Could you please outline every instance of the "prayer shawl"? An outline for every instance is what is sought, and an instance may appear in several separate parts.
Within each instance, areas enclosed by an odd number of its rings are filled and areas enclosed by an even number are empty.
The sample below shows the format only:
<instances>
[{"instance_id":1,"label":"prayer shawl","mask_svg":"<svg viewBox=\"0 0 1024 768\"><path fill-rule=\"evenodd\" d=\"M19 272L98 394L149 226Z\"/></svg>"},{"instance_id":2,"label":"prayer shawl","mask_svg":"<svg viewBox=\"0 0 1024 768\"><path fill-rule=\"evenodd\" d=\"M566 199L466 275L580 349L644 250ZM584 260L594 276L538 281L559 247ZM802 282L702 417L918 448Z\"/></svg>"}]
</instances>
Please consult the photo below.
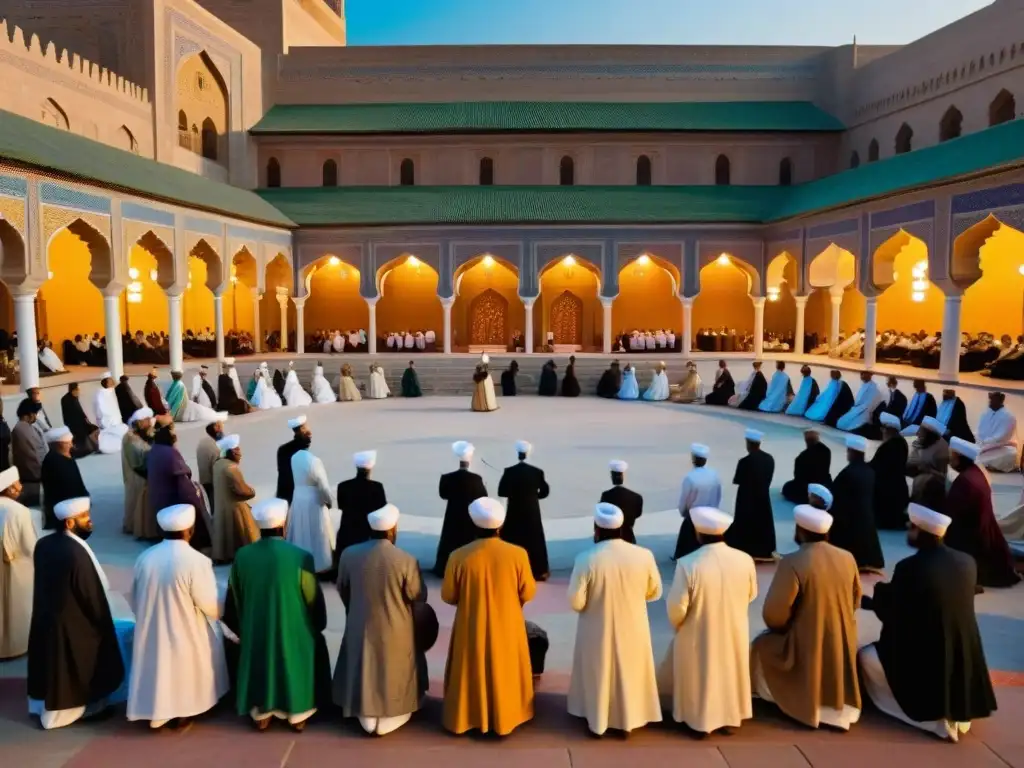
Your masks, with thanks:
<instances>
[{"instance_id":1,"label":"prayer shawl","mask_svg":"<svg viewBox=\"0 0 1024 768\"><path fill-rule=\"evenodd\" d=\"M838 394L824 419L824 423L829 426L835 427L840 418L852 408L854 401L854 397L851 388L845 381L841 381Z\"/></svg>"},{"instance_id":2,"label":"prayer shawl","mask_svg":"<svg viewBox=\"0 0 1024 768\"><path fill-rule=\"evenodd\" d=\"M819 395L819 390L817 382L810 374L802 378L800 387L796 395L789 405L786 409L786 414L792 416L804 416L810 407L816 402Z\"/></svg>"},{"instance_id":3,"label":"prayer shawl","mask_svg":"<svg viewBox=\"0 0 1024 768\"><path fill-rule=\"evenodd\" d=\"M926 415L935 417L937 411L937 407L933 396L927 392L915 392L909 401L901 417L903 427L905 428L911 425L919 425Z\"/></svg>"},{"instance_id":4,"label":"prayer shawl","mask_svg":"<svg viewBox=\"0 0 1024 768\"><path fill-rule=\"evenodd\" d=\"M877 382L872 380L862 383L852 407L848 412L840 417L836 423L838 429L846 431L852 431L872 422L876 408L886 400Z\"/></svg>"},{"instance_id":5,"label":"prayer shawl","mask_svg":"<svg viewBox=\"0 0 1024 768\"><path fill-rule=\"evenodd\" d=\"M174 380L170 385L166 394L166 399L169 411L174 421L184 421L186 413L188 398L185 386L181 380Z\"/></svg>"},{"instance_id":6,"label":"prayer shawl","mask_svg":"<svg viewBox=\"0 0 1024 768\"><path fill-rule=\"evenodd\" d=\"M828 414L840 391L842 379L830 379L826 388L807 408L803 414L806 419L817 422L822 422Z\"/></svg>"},{"instance_id":7,"label":"prayer shawl","mask_svg":"<svg viewBox=\"0 0 1024 768\"><path fill-rule=\"evenodd\" d=\"M949 400L943 400L938 407L935 418L947 428L946 438L959 437L971 443L975 442L975 436L968 423L965 406L959 396Z\"/></svg>"},{"instance_id":8,"label":"prayer shawl","mask_svg":"<svg viewBox=\"0 0 1024 768\"><path fill-rule=\"evenodd\" d=\"M787 407L787 396L792 393L790 377L785 371L777 370L773 375L765 397L758 407L759 411L770 413L780 413Z\"/></svg>"}]
</instances>

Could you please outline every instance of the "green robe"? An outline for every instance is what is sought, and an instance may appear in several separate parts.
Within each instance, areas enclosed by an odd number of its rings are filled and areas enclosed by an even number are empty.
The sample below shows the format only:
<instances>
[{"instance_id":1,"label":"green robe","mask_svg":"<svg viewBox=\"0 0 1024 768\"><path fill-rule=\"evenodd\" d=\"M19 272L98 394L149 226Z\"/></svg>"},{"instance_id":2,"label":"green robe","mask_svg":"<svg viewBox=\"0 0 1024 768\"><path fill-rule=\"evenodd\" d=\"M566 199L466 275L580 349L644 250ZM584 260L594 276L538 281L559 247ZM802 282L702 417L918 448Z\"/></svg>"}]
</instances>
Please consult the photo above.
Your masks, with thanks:
<instances>
[{"instance_id":1,"label":"green robe","mask_svg":"<svg viewBox=\"0 0 1024 768\"><path fill-rule=\"evenodd\" d=\"M414 368L409 367L404 371L401 382L402 397L418 397L422 396L422 392L420 386L417 373Z\"/></svg>"},{"instance_id":2,"label":"green robe","mask_svg":"<svg viewBox=\"0 0 1024 768\"><path fill-rule=\"evenodd\" d=\"M261 712L281 712L287 715L304 713L315 708L330 696L330 663L322 632L326 627L326 606L315 575L313 558L310 553L280 538L266 538L238 549L230 573L224 618L225 623L241 640L235 688L237 712L243 716L255 708Z\"/></svg>"},{"instance_id":3,"label":"green robe","mask_svg":"<svg viewBox=\"0 0 1024 768\"><path fill-rule=\"evenodd\" d=\"M184 417L184 413L189 399L187 393L184 383L179 380L171 383L167 391L165 399L167 400L169 411L174 421L181 421Z\"/></svg>"},{"instance_id":4,"label":"green robe","mask_svg":"<svg viewBox=\"0 0 1024 768\"><path fill-rule=\"evenodd\" d=\"M247 388L246 395L246 400L251 403L257 387L258 383L257 379L254 376L250 381Z\"/></svg>"}]
</instances>

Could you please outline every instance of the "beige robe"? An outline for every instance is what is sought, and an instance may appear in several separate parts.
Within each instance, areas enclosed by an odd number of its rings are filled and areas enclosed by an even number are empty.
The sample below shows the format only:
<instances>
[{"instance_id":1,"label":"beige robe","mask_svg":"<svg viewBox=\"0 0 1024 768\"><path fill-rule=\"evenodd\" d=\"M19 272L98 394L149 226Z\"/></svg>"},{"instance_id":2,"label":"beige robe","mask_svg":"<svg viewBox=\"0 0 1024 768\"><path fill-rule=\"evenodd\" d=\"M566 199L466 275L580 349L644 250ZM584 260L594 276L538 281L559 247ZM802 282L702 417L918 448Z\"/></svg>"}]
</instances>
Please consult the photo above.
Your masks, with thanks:
<instances>
[{"instance_id":1,"label":"beige robe","mask_svg":"<svg viewBox=\"0 0 1024 768\"><path fill-rule=\"evenodd\" d=\"M572 715L586 718L591 732L600 735L610 728L627 732L662 719L646 603L661 598L662 584L654 556L649 550L619 539L600 542L576 557L569 587L569 603L579 613L567 710Z\"/></svg>"},{"instance_id":2,"label":"beige robe","mask_svg":"<svg viewBox=\"0 0 1024 768\"><path fill-rule=\"evenodd\" d=\"M751 700L749 606L757 596L757 579L754 561L745 553L721 542L705 545L677 562L674 578L666 603L668 620L676 632L658 672L659 689L674 720L700 733L711 733L723 727L738 727L753 716Z\"/></svg>"},{"instance_id":3,"label":"beige robe","mask_svg":"<svg viewBox=\"0 0 1024 768\"><path fill-rule=\"evenodd\" d=\"M215 440L205 433L199 440L196 453L198 482L205 487L213 484L213 466L222 456Z\"/></svg>"},{"instance_id":4,"label":"beige robe","mask_svg":"<svg viewBox=\"0 0 1024 768\"><path fill-rule=\"evenodd\" d=\"M155 511L151 509L148 499L148 478L139 475L135 470L146 471L148 455L152 446L133 430L126 435L122 447L122 470L125 488L125 515L124 530L139 539L154 540L162 538L162 532L157 523Z\"/></svg>"},{"instance_id":5,"label":"beige robe","mask_svg":"<svg viewBox=\"0 0 1024 768\"><path fill-rule=\"evenodd\" d=\"M760 697L766 687L770 697L787 716L816 729L823 720L834 724L834 719L851 721L844 713L862 708L857 673L857 633L855 613L860 605L862 591L856 562L851 554L826 542L803 544L798 552L782 557L763 605L763 617L768 630L753 641L751 648L751 670L753 689Z\"/></svg>"},{"instance_id":6,"label":"beige robe","mask_svg":"<svg viewBox=\"0 0 1024 768\"><path fill-rule=\"evenodd\" d=\"M236 552L240 548L259 539L260 535L258 527L253 519L249 502L256 494L254 489L247 484L237 463L226 457L217 460L212 469L212 480L214 489L215 511L213 518L212 549L212 559L218 563L233 561Z\"/></svg>"},{"instance_id":7,"label":"beige robe","mask_svg":"<svg viewBox=\"0 0 1024 768\"><path fill-rule=\"evenodd\" d=\"M37 536L31 511L20 503L5 496L0 496L0 547L2 554L0 565L0 660L21 656L27 652L33 600L34 576L33 557Z\"/></svg>"}]
</instances>

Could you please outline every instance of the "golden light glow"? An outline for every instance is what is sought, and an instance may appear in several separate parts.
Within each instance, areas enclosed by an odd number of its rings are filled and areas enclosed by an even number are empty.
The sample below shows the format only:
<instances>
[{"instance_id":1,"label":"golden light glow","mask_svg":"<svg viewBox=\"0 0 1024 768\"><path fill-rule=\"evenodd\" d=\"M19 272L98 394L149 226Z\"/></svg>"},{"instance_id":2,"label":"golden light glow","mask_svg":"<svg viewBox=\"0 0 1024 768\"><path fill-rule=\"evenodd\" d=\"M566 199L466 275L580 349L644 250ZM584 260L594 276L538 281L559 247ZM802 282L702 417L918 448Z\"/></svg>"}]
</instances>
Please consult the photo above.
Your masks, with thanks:
<instances>
[{"instance_id":1,"label":"golden light glow","mask_svg":"<svg viewBox=\"0 0 1024 768\"><path fill-rule=\"evenodd\" d=\"M142 304L142 295L138 293L129 293L127 296L127 302L133 304Z\"/></svg>"},{"instance_id":2,"label":"golden light glow","mask_svg":"<svg viewBox=\"0 0 1024 768\"><path fill-rule=\"evenodd\" d=\"M128 291L131 293L140 293L142 290L142 284L136 281L129 284L128 287Z\"/></svg>"},{"instance_id":3,"label":"golden light glow","mask_svg":"<svg viewBox=\"0 0 1024 768\"><path fill-rule=\"evenodd\" d=\"M494 258L490 255L485 255L482 260L483 266L488 269L492 267L495 262Z\"/></svg>"},{"instance_id":4,"label":"golden light glow","mask_svg":"<svg viewBox=\"0 0 1024 768\"><path fill-rule=\"evenodd\" d=\"M928 281L923 279L913 280L912 287L913 292L923 292L927 290L928 286Z\"/></svg>"},{"instance_id":5,"label":"golden light glow","mask_svg":"<svg viewBox=\"0 0 1024 768\"><path fill-rule=\"evenodd\" d=\"M730 261L728 254L723 253L717 258L717 263L722 266L729 265Z\"/></svg>"},{"instance_id":6,"label":"golden light glow","mask_svg":"<svg viewBox=\"0 0 1024 768\"><path fill-rule=\"evenodd\" d=\"M575 258L573 256L569 255L564 257L562 261L562 265L566 267L571 267L575 266L576 262Z\"/></svg>"},{"instance_id":7,"label":"golden light glow","mask_svg":"<svg viewBox=\"0 0 1024 768\"><path fill-rule=\"evenodd\" d=\"M131 267L128 272L130 279L134 281L138 279L139 275L139 271L137 268Z\"/></svg>"},{"instance_id":8,"label":"golden light glow","mask_svg":"<svg viewBox=\"0 0 1024 768\"><path fill-rule=\"evenodd\" d=\"M778 300L780 296L780 288L768 288L767 293L767 299L772 302L774 302Z\"/></svg>"},{"instance_id":9,"label":"golden light glow","mask_svg":"<svg viewBox=\"0 0 1024 768\"><path fill-rule=\"evenodd\" d=\"M54 275L55 274L51 271L48 271L48 279L53 279Z\"/></svg>"},{"instance_id":10,"label":"golden light glow","mask_svg":"<svg viewBox=\"0 0 1024 768\"><path fill-rule=\"evenodd\" d=\"M417 257L413 256L409 256L406 263L411 267L417 268L416 267L420 266L421 262Z\"/></svg>"},{"instance_id":11,"label":"golden light glow","mask_svg":"<svg viewBox=\"0 0 1024 768\"><path fill-rule=\"evenodd\" d=\"M649 265L651 261L650 257L646 254L640 255L637 260L637 263L643 266Z\"/></svg>"},{"instance_id":12,"label":"golden light glow","mask_svg":"<svg viewBox=\"0 0 1024 768\"><path fill-rule=\"evenodd\" d=\"M1022 264L1019 268L1018 270L1021 275L1024 275L1024 264Z\"/></svg>"},{"instance_id":13,"label":"golden light glow","mask_svg":"<svg viewBox=\"0 0 1024 768\"><path fill-rule=\"evenodd\" d=\"M232 275L229 281L233 284L237 284L238 280L237 276L233 275Z\"/></svg>"},{"instance_id":14,"label":"golden light glow","mask_svg":"<svg viewBox=\"0 0 1024 768\"><path fill-rule=\"evenodd\" d=\"M151 281L156 282L158 277L158 272L155 268L150 271L150 277Z\"/></svg>"},{"instance_id":15,"label":"golden light glow","mask_svg":"<svg viewBox=\"0 0 1024 768\"><path fill-rule=\"evenodd\" d=\"M331 267L337 267L340 263L340 259L335 256L330 256L328 260L328 265ZM411 257L410 260L411 262Z\"/></svg>"},{"instance_id":16,"label":"golden light glow","mask_svg":"<svg viewBox=\"0 0 1024 768\"><path fill-rule=\"evenodd\" d=\"M916 291L912 293L912 300L915 302L923 302L925 298L925 292Z\"/></svg>"}]
</instances>

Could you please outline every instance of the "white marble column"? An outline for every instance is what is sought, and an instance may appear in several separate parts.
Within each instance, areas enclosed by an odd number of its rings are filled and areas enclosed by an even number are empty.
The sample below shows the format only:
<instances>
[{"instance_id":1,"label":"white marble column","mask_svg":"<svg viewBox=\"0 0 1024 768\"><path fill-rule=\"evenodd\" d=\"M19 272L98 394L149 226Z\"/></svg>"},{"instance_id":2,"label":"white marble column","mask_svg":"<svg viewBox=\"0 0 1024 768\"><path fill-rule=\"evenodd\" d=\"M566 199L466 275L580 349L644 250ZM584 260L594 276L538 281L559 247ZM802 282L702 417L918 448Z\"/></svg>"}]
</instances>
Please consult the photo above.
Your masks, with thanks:
<instances>
[{"instance_id":1,"label":"white marble column","mask_svg":"<svg viewBox=\"0 0 1024 768\"><path fill-rule=\"evenodd\" d=\"M614 299L599 297L603 308L603 354L610 354L612 350L612 308Z\"/></svg>"},{"instance_id":2,"label":"white marble column","mask_svg":"<svg viewBox=\"0 0 1024 768\"><path fill-rule=\"evenodd\" d=\"M532 354L534 350L533 329L533 309L537 297L525 298L520 297L523 303L525 311L524 346L524 350L525 354Z\"/></svg>"},{"instance_id":3,"label":"white marble column","mask_svg":"<svg viewBox=\"0 0 1024 768\"><path fill-rule=\"evenodd\" d=\"M289 347L288 332L288 298L287 289L283 288L277 288L276 299L279 305L280 319L281 351L287 351Z\"/></svg>"},{"instance_id":4,"label":"white marble column","mask_svg":"<svg viewBox=\"0 0 1024 768\"><path fill-rule=\"evenodd\" d=\"M830 350L836 348L839 343L840 325L841 307L843 298L842 293L834 294L830 292L831 306L829 341Z\"/></svg>"},{"instance_id":5,"label":"white marble column","mask_svg":"<svg viewBox=\"0 0 1024 768\"><path fill-rule=\"evenodd\" d=\"M804 354L805 318L805 311L809 296L794 296L794 300L796 304L796 315L793 352L795 354Z\"/></svg>"},{"instance_id":6,"label":"white marble column","mask_svg":"<svg viewBox=\"0 0 1024 768\"><path fill-rule=\"evenodd\" d=\"M262 348L262 338L260 316L260 311L262 295L258 292L258 288L251 289L252 294L254 322L253 329L253 344L255 353L261 352Z\"/></svg>"},{"instance_id":7,"label":"white marble column","mask_svg":"<svg viewBox=\"0 0 1024 768\"><path fill-rule=\"evenodd\" d=\"M167 294L168 313L169 359L171 371L183 371L182 309L182 296L180 293L175 295Z\"/></svg>"},{"instance_id":8,"label":"white marble column","mask_svg":"<svg viewBox=\"0 0 1024 768\"><path fill-rule=\"evenodd\" d=\"M297 318L296 329L296 354L304 354L304 305L306 301L306 297L297 297L292 299L296 309Z\"/></svg>"},{"instance_id":9,"label":"white marble column","mask_svg":"<svg viewBox=\"0 0 1024 768\"><path fill-rule=\"evenodd\" d=\"M105 294L103 298L107 360L107 368L116 380L124 373L122 343L122 333L120 321L120 291L115 295Z\"/></svg>"},{"instance_id":10,"label":"white marble column","mask_svg":"<svg viewBox=\"0 0 1024 768\"><path fill-rule=\"evenodd\" d=\"M682 339L682 354L688 358L692 353L693 334L692 323L692 311L695 297L682 297L683 317L683 328L681 329Z\"/></svg>"},{"instance_id":11,"label":"white marble column","mask_svg":"<svg viewBox=\"0 0 1024 768\"><path fill-rule=\"evenodd\" d=\"M444 354L452 354L452 333L451 322L452 308L455 300L452 296L451 298L441 299L443 311L443 327L442 331L443 343L443 350Z\"/></svg>"},{"instance_id":12,"label":"white marble column","mask_svg":"<svg viewBox=\"0 0 1024 768\"><path fill-rule=\"evenodd\" d=\"M371 299L366 299L368 307L369 315L368 323L369 327L367 332L368 340L368 350L369 354L377 354L377 329L376 306L380 297L376 297Z\"/></svg>"},{"instance_id":13,"label":"white marble column","mask_svg":"<svg viewBox=\"0 0 1024 768\"><path fill-rule=\"evenodd\" d=\"M14 317L15 329L18 335L18 345L19 367L22 391L39 385L38 339L35 314L36 291L13 295L14 305Z\"/></svg>"},{"instance_id":14,"label":"white marble column","mask_svg":"<svg viewBox=\"0 0 1024 768\"><path fill-rule=\"evenodd\" d=\"M223 311L223 293L214 293L214 316L215 350L216 358L219 362L225 358L225 333Z\"/></svg>"},{"instance_id":15,"label":"white marble column","mask_svg":"<svg viewBox=\"0 0 1024 768\"><path fill-rule=\"evenodd\" d=\"M760 359L763 353L764 331L764 310L766 301L765 297L752 297L754 308L754 329L753 333L754 339L754 351L755 359Z\"/></svg>"},{"instance_id":16,"label":"white marble column","mask_svg":"<svg viewBox=\"0 0 1024 768\"><path fill-rule=\"evenodd\" d=\"M961 323L962 295L945 296L945 299L939 372L941 378L945 381L959 381L959 374Z\"/></svg>"},{"instance_id":17,"label":"white marble column","mask_svg":"<svg viewBox=\"0 0 1024 768\"><path fill-rule=\"evenodd\" d=\"M863 359L865 367L869 369L873 368L876 361L877 339L877 297L867 297L865 307L865 333L863 353Z\"/></svg>"}]
</instances>

